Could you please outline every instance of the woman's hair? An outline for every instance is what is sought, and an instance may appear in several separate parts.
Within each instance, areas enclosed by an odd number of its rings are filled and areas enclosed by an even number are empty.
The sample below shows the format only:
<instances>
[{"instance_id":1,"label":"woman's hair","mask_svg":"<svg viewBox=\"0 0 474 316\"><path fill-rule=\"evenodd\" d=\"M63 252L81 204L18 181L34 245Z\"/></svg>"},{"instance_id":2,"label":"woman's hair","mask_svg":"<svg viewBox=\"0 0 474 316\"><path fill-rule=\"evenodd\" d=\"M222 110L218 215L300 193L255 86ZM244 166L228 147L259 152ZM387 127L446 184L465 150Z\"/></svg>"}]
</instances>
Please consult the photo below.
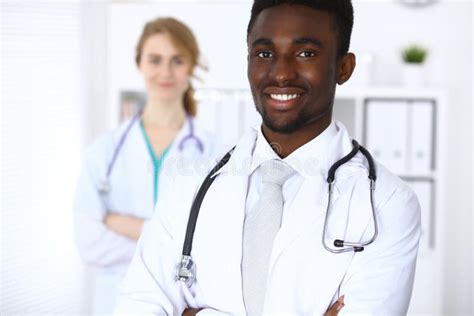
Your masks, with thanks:
<instances>
[{"instance_id":1,"label":"woman's hair","mask_svg":"<svg viewBox=\"0 0 474 316\"><path fill-rule=\"evenodd\" d=\"M135 63L139 66L144 44L149 37L161 33L168 34L174 46L189 59L191 63L190 74L193 75L196 65L206 70L206 67L199 63L200 51L195 37L190 28L181 22L173 18L167 17L169 18L158 18L148 22L144 27L136 48ZM183 100L185 110L189 115L194 116L196 115L196 101L194 98L194 90L190 84L184 95Z\"/></svg>"}]
</instances>

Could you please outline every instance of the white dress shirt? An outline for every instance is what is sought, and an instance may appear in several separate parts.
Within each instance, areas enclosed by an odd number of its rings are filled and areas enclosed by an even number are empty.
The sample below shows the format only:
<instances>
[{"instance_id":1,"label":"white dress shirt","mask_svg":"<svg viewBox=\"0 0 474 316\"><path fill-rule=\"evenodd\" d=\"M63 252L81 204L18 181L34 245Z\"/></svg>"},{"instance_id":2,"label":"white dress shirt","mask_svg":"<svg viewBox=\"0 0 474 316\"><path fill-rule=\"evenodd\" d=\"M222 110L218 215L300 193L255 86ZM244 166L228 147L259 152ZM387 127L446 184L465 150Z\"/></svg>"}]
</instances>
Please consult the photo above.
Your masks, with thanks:
<instances>
[{"instance_id":1,"label":"white dress shirt","mask_svg":"<svg viewBox=\"0 0 474 316\"><path fill-rule=\"evenodd\" d=\"M270 145L263 134L260 128L255 128L258 132L258 134L253 152L249 173L250 174L246 207L246 216L254 211L260 195L262 186L261 179L260 165L264 162L272 159L281 160L293 168L297 172L287 180L286 180L282 188L284 204L282 220L282 227L288 212L289 206L295 197L305 179L309 177L314 176L316 172L320 173L319 166L321 160L318 157L318 153L324 151L329 141L336 135L337 131L336 125L333 121L320 135L297 149L289 155L283 159L279 157L275 151L279 150L278 144L274 144Z\"/></svg>"}]
</instances>

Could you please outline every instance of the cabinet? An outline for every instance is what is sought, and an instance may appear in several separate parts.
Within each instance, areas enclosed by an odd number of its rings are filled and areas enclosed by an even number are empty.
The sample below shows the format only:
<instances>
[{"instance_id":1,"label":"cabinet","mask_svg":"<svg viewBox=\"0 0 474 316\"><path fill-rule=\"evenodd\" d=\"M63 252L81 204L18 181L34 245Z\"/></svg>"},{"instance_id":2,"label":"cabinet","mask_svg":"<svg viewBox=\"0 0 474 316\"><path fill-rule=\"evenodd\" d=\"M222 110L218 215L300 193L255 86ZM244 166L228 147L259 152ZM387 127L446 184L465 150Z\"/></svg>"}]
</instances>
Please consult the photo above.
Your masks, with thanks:
<instances>
[{"instance_id":1,"label":"cabinet","mask_svg":"<svg viewBox=\"0 0 474 316\"><path fill-rule=\"evenodd\" d=\"M443 198L443 172L440 152L444 149L444 125L443 118L445 99L444 92L426 89L411 90L388 87L375 87L355 90L341 88L337 91L334 109L334 118L344 123L353 137L359 140L373 155L376 159L402 178L414 189L420 201L422 230L413 294L408 315L442 315L441 296L443 234L441 225Z\"/></svg>"}]
</instances>

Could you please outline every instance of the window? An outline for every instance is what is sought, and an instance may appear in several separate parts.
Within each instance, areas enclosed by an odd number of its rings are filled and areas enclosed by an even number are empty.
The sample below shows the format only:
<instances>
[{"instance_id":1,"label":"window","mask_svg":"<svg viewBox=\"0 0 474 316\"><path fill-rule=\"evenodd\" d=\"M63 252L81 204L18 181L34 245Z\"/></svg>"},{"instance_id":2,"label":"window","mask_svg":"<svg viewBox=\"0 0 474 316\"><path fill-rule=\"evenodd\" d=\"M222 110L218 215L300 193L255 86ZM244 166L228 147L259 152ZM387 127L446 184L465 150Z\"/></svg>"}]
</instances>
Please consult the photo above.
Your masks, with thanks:
<instances>
[{"instance_id":1,"label":"window","mask_svg":"<svg viewBox=\"0 0 474 316\"><path fill-rule=\"evenodd\" d=\"M82 139L80 120L81 111L80 2L12 1L1 2L1 67L2 107L1 140L2 151L1 258L1 291L0 314L41 314L46 313L85 314L84 279L85 275L73 241L72 220L72 201L79 168Z\"/></svg>"}]
</instances>

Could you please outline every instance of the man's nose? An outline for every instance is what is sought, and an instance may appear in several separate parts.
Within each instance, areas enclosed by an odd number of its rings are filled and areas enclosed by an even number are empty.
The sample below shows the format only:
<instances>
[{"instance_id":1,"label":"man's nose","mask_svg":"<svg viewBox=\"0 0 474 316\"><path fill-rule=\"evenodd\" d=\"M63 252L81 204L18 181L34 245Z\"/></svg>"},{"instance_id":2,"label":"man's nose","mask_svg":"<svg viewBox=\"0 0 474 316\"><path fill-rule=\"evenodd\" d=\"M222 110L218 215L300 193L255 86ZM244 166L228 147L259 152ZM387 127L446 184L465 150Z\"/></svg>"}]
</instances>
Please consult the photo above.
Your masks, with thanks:
<instances>
[{"instance_id":1,"label":"man's nose","mask_svg":"<svg viewBox=\"0 0 474 316\"><path fill-rule=\"evenodd\" d=\"M286 86L292 80L296 78L296 70L294 62L290 59L286 57L278 57L275 61L272 67L271 76L276 82L280 86Z\"/></svg>"}]
</instances>

